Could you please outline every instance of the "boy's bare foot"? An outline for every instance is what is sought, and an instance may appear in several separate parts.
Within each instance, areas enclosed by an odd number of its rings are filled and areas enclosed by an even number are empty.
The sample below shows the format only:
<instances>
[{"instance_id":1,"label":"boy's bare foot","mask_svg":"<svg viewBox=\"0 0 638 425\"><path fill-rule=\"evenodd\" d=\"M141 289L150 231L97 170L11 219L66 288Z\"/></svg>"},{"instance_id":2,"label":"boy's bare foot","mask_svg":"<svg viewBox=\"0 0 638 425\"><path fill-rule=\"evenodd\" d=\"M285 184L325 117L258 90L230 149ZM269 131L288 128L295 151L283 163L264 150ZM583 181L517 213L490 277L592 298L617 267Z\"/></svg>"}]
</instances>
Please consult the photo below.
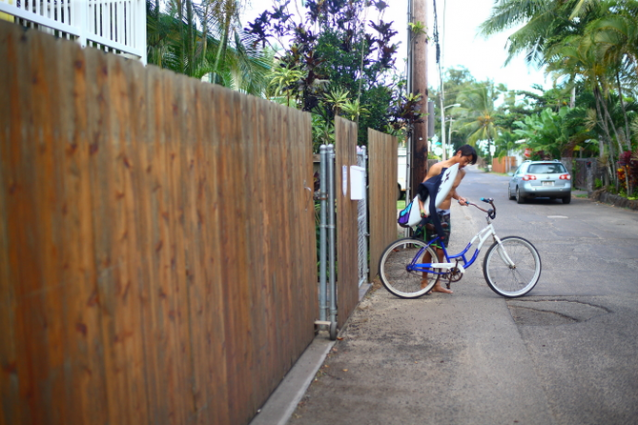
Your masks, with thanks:
<instances>
[{"instance_id":1,"label":"boy's bare foot","mask_svg":"<svg viewBox=\"0 0 638 425\"><path fill-rule=\"evenodd\" d=\"M423 289L427 287L429 283L428 279L427 278L423 278L425 279L422 279L421 284L421 289ZM429 290L428 293L430 292Z\"/></svg>"},{"instance_id":2,"label":"boy's bare foot","mask_svg":"<svg viewBox=\"0 0 638 425\"><path fill-rule=\"evenodd\" d=\"M453 291L443 287L440 283L437 283L431 290L430 292L439 292L443 293L452 294L453 292Z\"/></svg>"}]
</instances>

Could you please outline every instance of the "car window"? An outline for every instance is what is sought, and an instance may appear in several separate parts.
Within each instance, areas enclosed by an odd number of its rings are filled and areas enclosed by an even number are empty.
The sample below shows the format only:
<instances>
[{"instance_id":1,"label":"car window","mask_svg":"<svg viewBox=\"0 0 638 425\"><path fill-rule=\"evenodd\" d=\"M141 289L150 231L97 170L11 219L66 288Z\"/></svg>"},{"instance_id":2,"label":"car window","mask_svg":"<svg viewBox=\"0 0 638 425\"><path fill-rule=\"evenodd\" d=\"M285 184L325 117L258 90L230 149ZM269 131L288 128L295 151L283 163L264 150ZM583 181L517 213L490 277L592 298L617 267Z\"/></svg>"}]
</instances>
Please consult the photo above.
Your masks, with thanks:
<instances>
[{"instance_id":1,"label":"car window","mask_svg":"<svg viewBox=\"0 0 638 425\"><path fill-rule=\"evenodd\" d=\"M566 171L564 166L560 163L554 163L550 164L534 164L530 165L528 173L532 174L550 174L565 173Z\"/></svg>"}]
</instances>

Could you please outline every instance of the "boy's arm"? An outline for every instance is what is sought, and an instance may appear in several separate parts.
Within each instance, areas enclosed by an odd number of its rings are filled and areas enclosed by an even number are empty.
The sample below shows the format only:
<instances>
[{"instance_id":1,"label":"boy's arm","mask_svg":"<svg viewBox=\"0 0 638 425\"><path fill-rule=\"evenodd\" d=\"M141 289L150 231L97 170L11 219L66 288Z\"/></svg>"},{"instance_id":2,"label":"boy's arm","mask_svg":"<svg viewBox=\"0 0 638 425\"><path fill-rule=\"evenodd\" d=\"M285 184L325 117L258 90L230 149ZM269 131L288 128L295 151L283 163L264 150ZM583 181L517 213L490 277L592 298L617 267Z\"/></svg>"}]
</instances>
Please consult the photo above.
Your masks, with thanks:
<instances>
[{"instance_id":1,"label":"boy's arm","mask_svg":"<svg viewBox=\"0 0 638 425\"><path fill-rule=\"evenodd\" d=\"M467 199L459 195L456 189L460 184L462 180L465 175L465 171L463 170L459 170L458 174L457 174L452 192L452 198L456 200L458 200L461 205L467 205Z\"/></svg>"}]
</instances>

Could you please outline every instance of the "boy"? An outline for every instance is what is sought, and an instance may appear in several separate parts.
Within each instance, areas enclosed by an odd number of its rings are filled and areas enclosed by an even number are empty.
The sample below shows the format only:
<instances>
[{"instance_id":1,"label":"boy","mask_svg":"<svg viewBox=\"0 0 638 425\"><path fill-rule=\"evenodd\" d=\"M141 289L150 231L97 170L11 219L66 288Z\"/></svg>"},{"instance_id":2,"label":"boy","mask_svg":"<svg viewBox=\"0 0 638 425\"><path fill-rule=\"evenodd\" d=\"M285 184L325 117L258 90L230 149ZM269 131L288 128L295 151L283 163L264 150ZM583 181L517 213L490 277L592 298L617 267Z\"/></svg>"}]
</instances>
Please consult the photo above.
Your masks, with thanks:
<instances>
[{"instance_id":1,"label":"boy","mask_svg":"<svg viewBox=\"0 0 638 425\"><path fill-rule=\"evenodd\" d=\"M461 205L467 205L466 199L458 194L456 190L465 175L463 168L469 164L475 164L477 160L477 154L474 148L469 145L464 145L457 150L454 156L447 160L436 163L429 170L422 184L440 175L444 170L456 164L459 164L459 169L452 188L446 197L437 208L436 213L444 232L443 242L447 248L448 246L451 230L450 211L452 199L458 200ZM437 236L437 232L433 223L432 217L428 217L422 224L425 231L425 240L426 242ZM454 292L443 287L439 280L432 289L431 292L453 293ZM419 202L422 213L425 211L427 216L431 215L428 210L429 205L424 205L425 200L419 195ZM444 253L440 246L434 243L440 261L444 261ZM431 263L430 254L426 252L424 256L423 263ZM427 286L428 282L426 273L423 273L422 287Z\"/></svg>"}]
</instances>

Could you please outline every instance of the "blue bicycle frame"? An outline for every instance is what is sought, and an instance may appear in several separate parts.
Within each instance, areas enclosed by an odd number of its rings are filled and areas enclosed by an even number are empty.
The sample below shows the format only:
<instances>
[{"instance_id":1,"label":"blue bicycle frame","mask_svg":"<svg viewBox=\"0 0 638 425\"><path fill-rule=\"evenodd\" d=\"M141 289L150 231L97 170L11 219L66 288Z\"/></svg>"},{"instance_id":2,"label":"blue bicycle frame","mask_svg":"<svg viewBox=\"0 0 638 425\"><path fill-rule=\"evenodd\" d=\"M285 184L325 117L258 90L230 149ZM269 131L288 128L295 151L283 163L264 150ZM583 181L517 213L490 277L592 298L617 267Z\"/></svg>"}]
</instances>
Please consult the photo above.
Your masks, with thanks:
<instances>
[{"instance_id":1,"label":"blue bicycle frame","mask_svg":"<svg viewBox=\"0 0 638 425\"><path fill-rule=\"evenodd\" d=\"M477 233L467 245L463 251L457 254L449 255L445 246L438 236L428 242L426 247L422 248L413 259L411 263L407 266L407 271L412 271L436 274L441 275L448 273L450 269L457 267L461 273L464 273L465 269L471 266L477 259L483 245L490 235L495 241L500 243L500 239L496 235L494 227L488 219L488 225ZM424 255L424 251L430 246L438 240L445 257L446 263L418 263L419 259ZM479 240L472 257L468 260L466 255L477 240ZM457 263L462 259L462 264ZM455 262L450 261L455 260Z\"/></svg>"}]
</instances>

